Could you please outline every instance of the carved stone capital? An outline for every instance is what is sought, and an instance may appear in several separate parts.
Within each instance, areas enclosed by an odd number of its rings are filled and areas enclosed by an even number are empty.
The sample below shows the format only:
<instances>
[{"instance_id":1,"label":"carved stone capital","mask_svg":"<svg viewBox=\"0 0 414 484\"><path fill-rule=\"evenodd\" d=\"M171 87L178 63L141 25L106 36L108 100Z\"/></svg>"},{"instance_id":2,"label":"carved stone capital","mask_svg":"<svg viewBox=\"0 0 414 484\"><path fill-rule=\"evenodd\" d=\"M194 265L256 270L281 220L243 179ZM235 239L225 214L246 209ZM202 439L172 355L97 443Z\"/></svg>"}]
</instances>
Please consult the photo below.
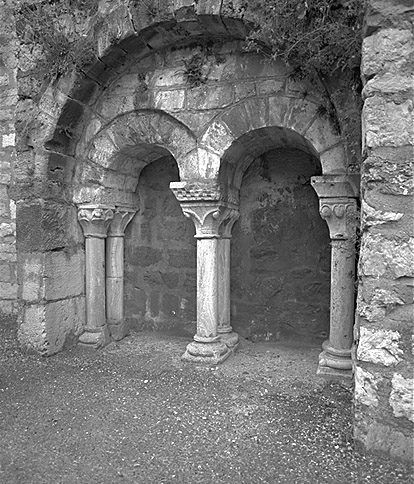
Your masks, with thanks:
<instances>
[{"instance_id":1,"label":"carved stone capital","mask_svg":"<svg viewBox=\"0 0 414 484\"><path fill-rule=\"evenodd\" d=\"M230 208L226 218L223 219L219 228L219 233L221 238L231 238L231 233L235 222L236 222L240 215L239 210L234 208Z\"/></svg>"},{"instance_id":2,"label":"carved stone capital","mask_svg":"<svg viewBox=\"0 0 414 484\"><path fill-rule=\"evenodd\" d=\"M196 238L219 238L221 235L220 227L225 226L226 222L234 218L234 212L238 212L234 208L226 206L226 204L219 202L182 202L181 205L182 210L185 216L191 218L196 228Z\"/></svg>"},{"instance_id":3,"label":"carved stone capital","mask_svg":"<svg viewBox=\"0 0 414 484\"><path fill-rule=\"evenodd\" d=\"M180 203L187 202L198 202L202 201L209 202L222 202L227 204L230 206L238 207L239 201L239 193L237 189L233 187L221 185L216 183L202 184L204 183L192 183L183 181L185 182L170 182L170 189Z\"/></svg>"},{"instance_id":4,"label":"carved stone capital","mask_svg":"<svg viewBox=\"0 0 414 484\"><path fill-rule=\"evenodd\" d=\"M357 209L356 200L351 198L324 198L320 200L320 216L327 222L332 240L345 240L354 238L356 229L357 219Z\"/></svg>"},{"instance_id":5,"label":"carved stone capital","mask_svg":"<svg viewBox=\"0 0 414 484\"><path fill-rule=\"evenodd\" d=\"M115 237L123 237L125 233L125 230L127 226L133 218L136 212L136 210L132 208L125 208L117 207L114 212L113 218L110 223L109 227L108 236Z\"/></svg>"},{"instance_id":6,"label":"carved stone capital","mask_svg":"<svg viewBox=\"0 0 414 484\"><path fill-rule=\"evenodd\" d=\"M78 208L78 219L83 231L85 237L106 238L109 226L114 215L113 207L102 206L98 205L80 205Z\"/></svg>"}]
</instances>

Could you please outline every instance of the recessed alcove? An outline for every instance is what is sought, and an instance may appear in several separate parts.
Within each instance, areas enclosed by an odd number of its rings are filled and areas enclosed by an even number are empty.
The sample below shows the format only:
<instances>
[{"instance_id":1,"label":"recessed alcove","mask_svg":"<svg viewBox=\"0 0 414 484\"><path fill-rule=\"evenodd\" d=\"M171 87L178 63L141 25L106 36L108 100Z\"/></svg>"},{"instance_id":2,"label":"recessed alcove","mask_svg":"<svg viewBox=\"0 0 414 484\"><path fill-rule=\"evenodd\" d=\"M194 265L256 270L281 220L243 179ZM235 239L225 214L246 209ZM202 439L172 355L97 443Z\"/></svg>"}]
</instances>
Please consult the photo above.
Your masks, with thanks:
<instances>
[{"instance_id":1,"label":"recessed alcove","mask_svg":"<svg viewBox=\"0 0 414 484\"><path fill-rule=\"evenodd\" d=\"M318 198L310 183L311 176L320 175L320 164L312 155L296 148L284 147L268 151L253 161L244 173L240 193L240 217L233 227L231 250L231 292L232 326L241 336L256 341L273 341L289 338L312 340L325 339L329 332L330 279L330 239L327 224L319 215Z\"/></svg>"}]
</instances>

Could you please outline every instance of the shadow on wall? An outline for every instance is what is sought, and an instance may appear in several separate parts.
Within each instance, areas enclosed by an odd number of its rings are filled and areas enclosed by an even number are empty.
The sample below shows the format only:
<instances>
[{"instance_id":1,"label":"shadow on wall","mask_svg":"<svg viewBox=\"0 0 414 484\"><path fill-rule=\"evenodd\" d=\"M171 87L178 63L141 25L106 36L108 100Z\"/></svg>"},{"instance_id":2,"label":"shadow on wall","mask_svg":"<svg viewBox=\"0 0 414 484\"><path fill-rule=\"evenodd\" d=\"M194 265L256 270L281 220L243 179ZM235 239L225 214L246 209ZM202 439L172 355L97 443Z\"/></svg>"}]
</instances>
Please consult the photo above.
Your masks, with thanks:
<instances>
[{"instance_id":1,"label":"shadow on wall","mask_svg":"<svg viewBox=\"0 0 414 484\"><path fill-rule=\"evenodd\" d=\"M326 339L329 331L330 277L330 241L328 227L319 215L318 198L310 184L310 177L321 173L316 162L307 154L297 149L286 149L271 150L255 160L245 172L240 193L240 217L233 229L231 261L231 287L232 327L243 337L256 341L273 341L281 339L300 338L311 340Z\"/></svg>"},{"instance_id":2,"label":"shadow on wall","mask_svg":"<svg viewBox=\"0 0 414 484\"><path fill-rule=\"evenodd\" d=\"M195 332L196 282L196 248L193 223L183 215L179 204L169 187L170 181L179 181L179 172L177 164L173 157L169 156L150 163L141 171L137 191L140 200L139 211L126 230L125 243L125 317L131 330L152 330L192 336Z\"/></svg>"}]
</instances>

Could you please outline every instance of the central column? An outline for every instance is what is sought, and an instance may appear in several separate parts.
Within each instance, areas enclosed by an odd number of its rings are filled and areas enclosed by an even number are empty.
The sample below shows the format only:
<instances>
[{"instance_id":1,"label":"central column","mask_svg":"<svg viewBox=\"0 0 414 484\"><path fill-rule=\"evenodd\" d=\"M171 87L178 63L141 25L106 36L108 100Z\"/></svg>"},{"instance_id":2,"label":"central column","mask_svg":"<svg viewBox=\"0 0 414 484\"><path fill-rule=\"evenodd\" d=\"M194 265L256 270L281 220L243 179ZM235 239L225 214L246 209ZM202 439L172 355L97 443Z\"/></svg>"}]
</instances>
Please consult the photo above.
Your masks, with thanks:
<instances>
[{"instance_id":1,"label":"central column","mask_svg":"<svg viewBox=\"0 0 414 484\"><path fill-rule=\"evenodd\" d=\"M197 332L192 343L188 345L182 358L186 361L214 364L222 362L232 353L235 342L231 341L232 345L227 345L222 339L220 329L224 329L223 333L231 333L231 328L227 316L221 316L227 312L226 307L230 308L230 301L225 299L230 297L229 286L229 265L224 267L227 260L227 250L223 243L220 227L225 226L227 222L234 214L236 207L230 201L221 199L221 193L219 187L206 185L186 187L186 182L176 182L169 185L180 204L184 215L192 219L196 229L197 249ZM222 326L219 321L223 321Z\"/></svg>"},{"instance_id":2,"label":"central column","mask_svg":"<svg viewBox=\"0 0 414 484\"><path fill-rule=\"evenodd\" d=\"M107 344L110 339L107 324L106 315L105 292L105 241L110 223L113 217L113 208L93 205L79 205L78 218L79 222L82 227L85 238L85 263L86 320L86 324L84 332L79 336L79 343L89 347L98 348Z\"/></svg>"}]
</instances>

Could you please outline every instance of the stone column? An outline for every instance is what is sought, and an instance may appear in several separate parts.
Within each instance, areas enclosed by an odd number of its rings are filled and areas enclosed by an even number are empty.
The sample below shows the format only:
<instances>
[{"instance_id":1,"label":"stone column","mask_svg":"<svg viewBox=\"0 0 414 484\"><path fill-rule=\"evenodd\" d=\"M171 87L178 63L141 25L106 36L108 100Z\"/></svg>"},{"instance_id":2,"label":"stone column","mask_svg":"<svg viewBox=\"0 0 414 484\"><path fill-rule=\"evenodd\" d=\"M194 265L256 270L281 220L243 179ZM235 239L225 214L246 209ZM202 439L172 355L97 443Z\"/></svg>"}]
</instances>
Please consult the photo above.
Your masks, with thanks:
<instances>
[{"instance_id":1,"label":"stone column","mask_svg":"<svg viewBox=\"0 0 414 484\"><path fill-rule=\"evenodd\" d=\"M214 363L219 363L223 361L229 356L230 352L226 344L222 342L218 333L219 319L218 277L219 279L218 256L219 225L223 219L223 209L216 203L202 202L200 203L181 203L184 215L192 219L196 227L197 251L197 332L192 343L188 345L183 357L184 361Z\"/></svg>"},{"instance_id":2,"label":"stone column","mask_svg":"<svg viewBox=\"0 0 414 484\"><path fill-rule=\"evenodd\" d=\"M232 327L230 323L231 304L230 291L230 260L231 238L231 231L233 226L239 215L239 211L234 209L220 226L220 238L218 241L218 307L219 314L218 327L218 333L225 344L230 348L234 350L238 346L239 340L238 334L232 331Z\"/></svg>"},{"instance_id":3,"label":"stone column","mask_svg":"<svg viewBox=\"0 0 414 484\"><path fill-rule=\"evenodd\" d=\"M79 336L79 343L88 346L96 348L103 346L109 342L109 335L106 318L105 289L105 241L110 223L114 214L112 207L108 207L93 205L80 205L78 208L78 219L82 227L85 238L86 290L86 322L85 331Z\"/></svg>"},{"instance_id":4,"label":"stone column","mask_svg":"<svg viewBox=\"0 0 414 484\"><path fill-rule=\"evenodd\" d=\"M127 332L124 317L124 236L126 227L135 215L136 211L130 208L121 208L117 207L109 227L106 245L106 306L108 327L111 338L117 341L125 337Z\"/></svg>"},{"instance_id":5,"label":"stone column","mask_svg":"<svg viewBox=\"0 0 414 484\"><path fill-rule=\"evenodd\" d=\"M331 240L331 271L330 332L329 339L322 344L323 351L320 355L318 370L319 376L352 377L352 363L351 350L353 342L353 330L355 307L355 248L356 240L357 208L356 198L358 194L359 176L331 175L323 177L312 177L312 184L320 199L320 214L327 223L329 228Z\"/></svg>"}]
</instances>

